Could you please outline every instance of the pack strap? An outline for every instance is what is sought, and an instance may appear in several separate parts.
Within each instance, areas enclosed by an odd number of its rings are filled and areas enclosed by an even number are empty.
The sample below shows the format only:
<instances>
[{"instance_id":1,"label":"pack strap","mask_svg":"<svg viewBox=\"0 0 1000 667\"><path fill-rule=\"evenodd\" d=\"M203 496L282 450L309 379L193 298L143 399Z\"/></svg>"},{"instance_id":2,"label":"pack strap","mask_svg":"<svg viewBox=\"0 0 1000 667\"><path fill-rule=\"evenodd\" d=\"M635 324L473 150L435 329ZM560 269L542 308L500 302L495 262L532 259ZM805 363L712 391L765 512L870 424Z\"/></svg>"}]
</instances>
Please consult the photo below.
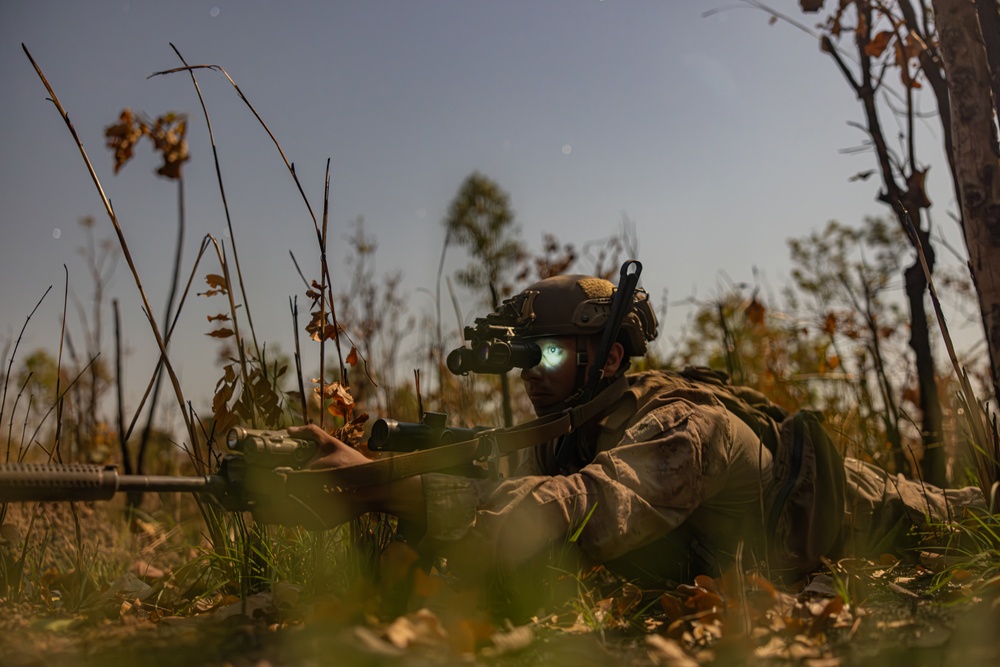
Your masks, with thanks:
<instances>
[{"instance_id":1,"label":"pack strap","mask_svg":"<svg viewBox=\"0 0 1000 667\"><path fill-rule=\"evenodd\" d=\"M572 432L585 423L598 416L624 395L628 387L627 378L621 377L590 401L553 415L544 416L514 427L494 429L480 432L472 439L419 451L392 454L366 463L331 469L310 469L281 471L287 480L288 488L300 492L336 492L368 486L380 485L403 478L444 469L475 461L495 461L499 457L521 449L540 445Z\"/></svg>"}]
</instances>

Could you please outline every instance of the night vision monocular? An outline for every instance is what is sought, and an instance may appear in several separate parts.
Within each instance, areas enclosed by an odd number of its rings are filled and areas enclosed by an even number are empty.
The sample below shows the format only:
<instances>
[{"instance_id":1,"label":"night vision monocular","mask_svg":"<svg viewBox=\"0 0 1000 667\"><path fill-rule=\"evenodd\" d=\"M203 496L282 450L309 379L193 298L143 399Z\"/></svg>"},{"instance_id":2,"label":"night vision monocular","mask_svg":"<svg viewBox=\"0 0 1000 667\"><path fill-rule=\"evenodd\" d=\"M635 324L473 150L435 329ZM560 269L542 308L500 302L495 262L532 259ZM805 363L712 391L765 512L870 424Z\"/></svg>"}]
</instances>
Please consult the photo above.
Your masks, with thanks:
<instances>
[{"instance_id":1,"label":"night vision monocular","mask_svg":"<svg viewBox=\"0 0 1000 667\"><path fill-rule=\"evenodd\" d=\"M514 338L511 328L479 324L477 327L465 327L465 337L471 344L467 347L461 347L454 350L447 357L447 367L454 375L463 375L471 373L503 374L515 368L531 368L541 361L541 350L537 344L528 340Z\"/></svg>"}]
</instances>

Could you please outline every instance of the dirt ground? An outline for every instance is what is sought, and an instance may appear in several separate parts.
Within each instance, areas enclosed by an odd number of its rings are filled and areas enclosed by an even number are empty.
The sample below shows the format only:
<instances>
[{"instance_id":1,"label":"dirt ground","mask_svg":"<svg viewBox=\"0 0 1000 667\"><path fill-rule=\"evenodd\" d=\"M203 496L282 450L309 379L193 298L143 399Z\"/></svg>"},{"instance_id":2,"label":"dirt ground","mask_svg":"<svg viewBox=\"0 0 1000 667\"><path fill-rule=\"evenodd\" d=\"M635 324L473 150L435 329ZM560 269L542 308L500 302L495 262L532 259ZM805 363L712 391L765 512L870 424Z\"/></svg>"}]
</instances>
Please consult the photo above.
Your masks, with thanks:
<instances>
[{"instance_id":1,"label":"dirt ground","mask_svg":"<svg viewBox=\"0 0 1000 667\"><path fill-rule=\"evenodd\" d=\"M383 622L342 623L335 608L342 602L332 597L286 603L289 591L270 591L227 603L190 616L160 616L153 605L126 599L127 592L110 593L87 614L56 612L39 613L37 608L9 603L0 604L0 664L15 667L42 665L204 665L265 667L269 665L581 665L808 665L815 667L842 665L1000 665L1000 602L997 598L954 602L932 598L920 589L931 577L917 573L916 581L874 595L863 603L847 608L825 590L830 581L817 576L810 590L793 597L782 594L759 618L747 619L746 609L761 608L752 600L743 608L686 608L679 618L657 608L621 624L614 619L615 598L603 606L607 614L603 628L563 616L538 619L518 627L480 627L451 623L426 608Z\"/></svg>"},{"instance_id":2,"label":"dirt ground","mask_svg":"<svg viewBox=\"0 0 1000 667\"><path fill-rule=\"evenodd\" d=\"M311 594L298 585L283 584L240 598L220 591L192 594L188 583L181 584L183 564L194 552L162 551L174 532L142 522L126 537L104 511L80 504L73 513L63 509L37 513L32 530L51 557L28 577L28 589L0 599L0 666L13 667L44 665L166 665L256 667L287 665L494 665L498 666L623 665L807 665L814 667L865 665L955 666L1000 665L1000 579L987 565L977 570L952 570L948 578L930 554L920 563L845 561L797 586L779 587L751 573L720 579L702 578L664 594L641 590L631 585L599 586L551 614L514 625L462 609L446 586L434 587L405 613L388 615L374 611L379 590L360 588L349 595ZM1 552L8 559L21 553L14 546L27 527L28 514L7 515ZM90 567L101 585L83 586L76 572L77 566ZM72 546L79 539L86 547L80 555Z\"/></svg>"}]
</instances>

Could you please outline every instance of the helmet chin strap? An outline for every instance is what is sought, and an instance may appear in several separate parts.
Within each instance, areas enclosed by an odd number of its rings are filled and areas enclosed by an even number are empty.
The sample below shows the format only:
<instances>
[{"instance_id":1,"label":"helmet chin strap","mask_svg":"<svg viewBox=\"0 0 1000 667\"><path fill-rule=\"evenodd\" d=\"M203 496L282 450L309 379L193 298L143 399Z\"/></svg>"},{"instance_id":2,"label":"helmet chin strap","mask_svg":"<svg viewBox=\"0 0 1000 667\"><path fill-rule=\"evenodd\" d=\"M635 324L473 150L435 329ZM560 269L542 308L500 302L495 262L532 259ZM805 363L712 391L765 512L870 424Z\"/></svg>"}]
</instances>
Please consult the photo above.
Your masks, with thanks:
<instances>
[{"instance_id":1,"label":"helmet chin strap","mask_svg":"<svg viewBox=\"0 0 1000 667\"><path fill-rule=\"evenodd\" d=\"M588 382L588 369L591 362L588 346L588 338L584 336L576 336L576 343L576 379L575 390L569 397L559 404L560 411L577 406L586 396L586 386ZM560 471L568 470L572 465L581 466L588 463L580 459L584 455L582 449L584 445L582 432L576 431L568 434L559 440L556 451L556 465ZM603 368L601 370L600 390L604 389L607 383L603 375Z\"/></svg>"},{"instance_id":2,"label":"helmet chin strap","mask_svg":"<svg viewBox=\"0 0 1000 667\"><path fill-rule=\"evenodd\" d=\"M590 361L590 357L588 347L588 338L581 335L576 335L576 380L575 385L576 389L571 397L574 401L580 398L583 394L587 379L587 372Z\"/></svg>"}]
</instances>

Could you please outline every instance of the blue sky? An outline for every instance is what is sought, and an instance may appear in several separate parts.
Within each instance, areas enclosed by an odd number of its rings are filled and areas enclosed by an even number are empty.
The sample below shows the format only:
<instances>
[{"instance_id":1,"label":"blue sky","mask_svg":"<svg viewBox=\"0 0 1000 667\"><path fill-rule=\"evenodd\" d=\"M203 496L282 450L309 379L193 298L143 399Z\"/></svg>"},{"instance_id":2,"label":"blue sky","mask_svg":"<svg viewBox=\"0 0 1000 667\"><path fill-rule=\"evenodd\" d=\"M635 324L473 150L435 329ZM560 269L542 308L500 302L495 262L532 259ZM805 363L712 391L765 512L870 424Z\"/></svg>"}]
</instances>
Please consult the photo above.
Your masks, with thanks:
<instances>
[{"instance_id":1,"label":"blue sky","mask_svg":"<svg viewBox=\"0 0 1000 667\"><path fill-rule=\"evenodd\" d=\"M444 1L299 2L270 0L197 2L8 0L0 5L0 82L5 93L0 109L0 346L14 338L47 285L56 285L33 321L19 353L55 344L61 312L64 263L73 289L86 304L91 286L77 250L85 240L77 219L92 214L99 237L113 232L73 141L20 47L26 44L66 107L114 205L158 318L165 299L176 226L176 185L153 175L157 163L146 145L119 175L113 175L111 155L103 146L103 130L125 106L154 116L169 110L190 114L185 275L203 234L225 238L225 222L201 110L187 75L147 78L151 73L180 65L168 43L174 43L189 62L222 65L239 84L294 162L314 208L321 210L324 164L331 159L331 255L335 281L348 282L342 240L359 214L378 243L377 271L402 271L414 313L430 312L447 206L465 176L478 169L508 191L525 243L537 249L544 231L577 245L615 233L624 214L636 224L645 287L657 301L668 288L671 302L717 296L725 279L753 282L755 267L773 293L787 281L787 237L804 235L832 219L855 224L867 215L882 214L875 181L849 182L851 174L874 167L871 154L842 154L865 138L847 122L860 120L860 109L837 70L812 37L785 24L769 25L765 14L727 1ZM261 336L286 351L291 349L288 299L303 288L288 255L291 249L312 277L317 255L312 222L275 148L223 77L203 70L198 76L214 125L237 239ZM219 372L205 317L220 309L201 298L187 305L173 356L188 396L209 396ZM134 284L123 263L115 274L111 295L121 301L128 347L129 389L140 393L156 358ZM931 163L930 188L941 230L958 239L944 212L953 209L933 118L925 127L924 160ZM685 308L675 306L662 326L665 341L684 323ZM797 2L776 0L774 6L798 17ZM451 269L466 261L454 252Z\"/></svg>"}]
</instances>

